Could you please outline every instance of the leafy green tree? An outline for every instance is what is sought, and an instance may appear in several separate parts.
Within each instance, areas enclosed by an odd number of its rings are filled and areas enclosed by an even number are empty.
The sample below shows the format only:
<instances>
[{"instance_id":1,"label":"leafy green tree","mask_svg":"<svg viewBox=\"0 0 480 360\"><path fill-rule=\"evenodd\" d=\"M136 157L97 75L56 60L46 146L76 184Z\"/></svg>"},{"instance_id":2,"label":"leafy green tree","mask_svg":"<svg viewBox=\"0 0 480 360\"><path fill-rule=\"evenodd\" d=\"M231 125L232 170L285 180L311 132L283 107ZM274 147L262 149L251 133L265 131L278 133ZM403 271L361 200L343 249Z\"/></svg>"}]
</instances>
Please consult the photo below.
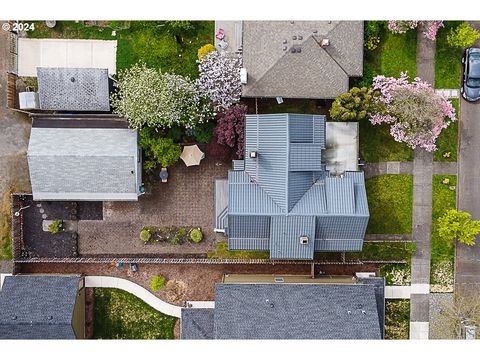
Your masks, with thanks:
<instances>
[{"instance_id":1,"label":"leafy green tree","mask_svg":"<svg viewBox=\"0 0 480 360\"><path fill-rule=\"evenodd\" d=\"M480 221L476 220L472 220L472 216L467 212L455 210L452 210L448 210L443 216L438 219L438 232L441 238L447 241L451 241L456 239L460 242L470 246L475 245L475 236L480 233Z\"/></svg>"},{"instance_id":2,"label":"leafy green tree","mask_svg":"<svg viewBox=\"0 0 480 360\"><path fill-rule=\"evenodd\" d=\"M360 88L354 87L347 92L337 97L333 103L330 112L332 119L342 121L357 121L364 120L374 104L373 102L375 94L372 89L364 87Z\"/></svg>"},{"instance_id":3,"label":"leafy green tree","mask_svg":"<svg viewBox=\"0 0 480 360\"><path fill-rule=\"evenodd\" d=\"M181 153L181 147L177 144L174 143L172 139L160 137L160 136L154 129L148 128L143 128L140 132L140 146L145 150L145 154L147 158L144 162L144 167L146 171L155 169L157 165L161 165L163 167L168 167L173 165L179 160Z\"/></svg>"},{"instance_id":4,"label":"leafy green tree","mask_svg":"<svg viewBox=\"0 0 480 360\"><path fill-rule=\"evenodd\" d=\"M476 40L480 38L480 32L471 27L467 22L463 22L454 29L451 29L450 32L447 36L447 42L450 46L455 47L469 47L474 44Z\"/></svg>"},{"instance_id":5,"label":"leafy green tree","mask_svg":"<svg viewBox=\"0 0 480 360\"><path fill-rule=\"evenodd\" d=\"M183 44L183 35L185 35L189 33L194 27L192 22L190 21L184 20L182 21L165 21L165 25L167 32L168 32L174 36L177 43L179 44Z\"/></svg>"}]
</instances>

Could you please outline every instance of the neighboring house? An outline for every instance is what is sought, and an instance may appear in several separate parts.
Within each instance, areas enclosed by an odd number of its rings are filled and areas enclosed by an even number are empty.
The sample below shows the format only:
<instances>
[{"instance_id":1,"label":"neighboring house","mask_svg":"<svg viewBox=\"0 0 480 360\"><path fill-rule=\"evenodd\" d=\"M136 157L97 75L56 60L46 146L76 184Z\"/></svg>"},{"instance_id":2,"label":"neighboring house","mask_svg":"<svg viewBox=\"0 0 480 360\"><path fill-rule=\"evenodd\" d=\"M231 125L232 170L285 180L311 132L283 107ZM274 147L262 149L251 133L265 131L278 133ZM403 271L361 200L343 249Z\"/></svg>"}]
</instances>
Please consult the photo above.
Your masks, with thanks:
<instances>
[{"instance_id":1,"label":"neighboring house","mask_svg":"<svg viewBox=\"0 0 480 360\"><path fill-rule=\"evenodd\" d=\"M96 112L106 112L110 111L109 95L114 82L108 78L108 69L84 68L44 68L38 67L37 73L39 100L40 110L67 111Z\"/></svg>"},{"instance_id":2,"label":"neighboring house","mask_svg":"<svg viewBox=\"0 0 480 360\"><path fill-rule=\"evenodd\" d=\"M314 115L280 114L264 115L247 115L245 129L245 160L234 161L234 169L228 173L228 183L217 183L216 196L216 230L224 231L228 238L229 250L269 250L271 259L313 259L315 251L361 251L369 217L368 206L363 172L355 171L347 171L339 176L333 176L326 170L321 158L325 145L325 117ZM218 198L228 199L220 207ZM220 196L221 189L225 195Z\"/></svg>"},{"instance_id":3,"label":"neighboring house","mask_svg":"<svg viewBox=\"0 0 480 360\"><path fill-rule=\"evenodd\" d=\"M363 21L243 21L243 66L246 70L247 76L247 82L243 86L242 97L274 97L320 99L332 99L349 90L349 78L362 76L363 70Z\"/></svg>"},{"instance_id":4,"label":"neighboring house","mask_svg":"<svg viewBox=\"0 0 480 360\"><path fill-rule=\"evenodd\" d=\"M0 339L85 339L85 296L84 279L80 276L56 276L44 275L40 276L26 275L6 276L0 294Z\"/></svg>"},{"instance_id":5,"label":"neighboring house","mask_svg":"<svg viewBox=\"0 0 480 360\"><path fill-rule=\"evenodd\" d=\"M384 280L380 278L353 279L349 282L342 279L337 283L329 279L324 284L322 279L315 279L298 283L289 283L288 276L277 276L269 281L226 283L216 284L215 309L198 309L192 308L182 309L181 320L181 339L384 339L384 313L385 309ZM275 283L280 277L285 283Z\"/></svg>"},{"instance_id":6,"label":"neighboring house","mask_svg":"<svg viewBox=\"0 0 480 360\"><path fill-rule=\"evenodd\" d=\"M28 160L32 190L34 200L99 201L128 200L137 200L140 193L142 168L141 163L141 153L138 144L138 131L129 129L127 122L112 115L52 115L38 114L32 116L32 126L27 156Z\"/></svg>"}]
</instances>

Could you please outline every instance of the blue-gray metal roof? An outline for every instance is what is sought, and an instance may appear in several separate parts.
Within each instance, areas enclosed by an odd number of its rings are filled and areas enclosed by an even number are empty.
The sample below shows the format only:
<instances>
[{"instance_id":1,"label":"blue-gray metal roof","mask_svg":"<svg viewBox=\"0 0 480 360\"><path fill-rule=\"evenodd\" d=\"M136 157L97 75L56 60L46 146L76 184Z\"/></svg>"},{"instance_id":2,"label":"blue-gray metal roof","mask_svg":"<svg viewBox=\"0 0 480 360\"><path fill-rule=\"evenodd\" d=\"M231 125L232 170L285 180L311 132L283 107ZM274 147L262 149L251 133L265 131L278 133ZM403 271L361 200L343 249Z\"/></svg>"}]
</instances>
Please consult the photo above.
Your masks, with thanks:
<instances>
[{"instance_id":1,"label":"blue-gray metal roof","mask_svg":"<svg viewBox=\"0 0 480 360\"><path fill-rule=\"evenodd\" d=\"M325 121L324 116L289 114L247 115L246 128L244 171L238 162L234 164L234 170L229 172L228 236L230 249L263 249L269 245L271 258L313 259L313 250L336 251L356 251L361 249L369 216L363 172L347 172L341 177L330 176L321 162L321 152L325 147ZM307 251L305 246L298 248L296 226L293 221L277 220L267 224L265 217L290 216L295 215L298 222L304 225L314 220L313 231L314 235ZM249 158L250 151L257 151L257 158ZM311 232L309 228L303 228L305 235ZM260 218L259 222L253 221L256 217ZM343 247L341 240L345 240Z\"/></svg>"},{"instance_id":2,"label":"blue-gray metal roof","mask_svg":"<svg viewBox=\"0 0 480 360\"><path fill-rule=\"evenodd\" d=\"M80 276L41 276L20 275L6 277L0 294L0 338L7 339L74 339L75 335L71 323L79 286Z\"/></svg>"},{"instance_id":3,"label":"blue-gray metal roof","mask_svg":"<svg viewBox=\"0 0 480 360\"><path fill-rule=\"evenodd\" d=\"M181 316L180 329L181 339L192 340L213 339L214 335L214 309L194 308L181 308Z\"/></svg>"},{"instance_id":4,"label":"blue-gray metal roof","mask_svg":"<svg viewBox=\"0 0 480 360\"><path fill-rule=\"evenodd\" d=\"M292 284L217 284L216 289L214 324L214 338L219 339L383 339L383 329L380 323L379 314L376 297L375 286L370 284L310 284L306 285Z\"/></svg>"},{"instance_id":5,"label":"blue-gray metal roof","mask_svg":"<svg viewBox=\"0 0 480 360\"><path fill-rule=\"evenodd\" d=\"M315 216L272 216L271 231L270 235L271 239L270 250L270 257L273 259L312 259L314 251L315 225ZM308 238L307 244L300 243L300 237L304 236Z\"/></svg>"}]
</instances>

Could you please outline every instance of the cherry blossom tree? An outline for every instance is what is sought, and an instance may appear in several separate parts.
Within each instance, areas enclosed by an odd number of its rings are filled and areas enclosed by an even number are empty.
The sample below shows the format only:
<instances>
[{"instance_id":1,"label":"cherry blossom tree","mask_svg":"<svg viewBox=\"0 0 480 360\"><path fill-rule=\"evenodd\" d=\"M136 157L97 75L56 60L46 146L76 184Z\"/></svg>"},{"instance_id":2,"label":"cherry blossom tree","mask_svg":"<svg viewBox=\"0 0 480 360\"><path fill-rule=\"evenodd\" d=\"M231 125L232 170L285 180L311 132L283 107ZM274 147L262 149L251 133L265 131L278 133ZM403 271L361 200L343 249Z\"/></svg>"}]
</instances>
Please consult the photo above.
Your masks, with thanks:
<instances>
[{"instance_id":1,"label":"cherry blossom tree","mask_svg":"<svg viewBox=\"0 0 480 360\"><path fill-rule=\"evenodd\" d=\"M379 96L375 98L377 105L374 112L369 113L369 120L373 125L385 123L390 125L390 132L396 141L405 143L413 149L419 147L431 152L436 150L435 142L443 129L449 126L451 122L456 120L455 111L451 103L441 95L437 94L429 84L417 77L409 83L407 73L402 73L400 78L386 77L382 75L376 76L373 80L373 90L379 91Z\"/></svg>"},{"instance_id":2,"label":"cherry blossom tree","mask_svg":"<svg viewBox=\"0 0 480 360\"><path fill-rule=\"evenodd\" d=\"M417 28L420 23L422 23L426 29L423 33L424 37L430 40L435 40L437 33L440 28L444 26L443 21L439 20L429 21L405 20L389 20L388 23L388 28L392 33L399 34L407 32L408 30Z\"/></svg>"},{"instance_id":3,"label":"cherry blossom tree","mask_svg":"<svg viewBox=\"0 0 480 360\"><path fill-rule=\"evenodd\" d=\"M240 100L241 92L240 72L241 66L241 61L239 57L228 56L222 56L217 50L204 55L199 62L199 76L198 83L200 88L209 95L217 111L227 109Z\"/></svg>"},{"instance_id":4,"label":"cherry blossom tree","mask_svg":"<svg viewBox=\"0 0 480 360\"><path fill-rule=\"evenodd\" d=\"M186 77L174 74L164 73L158 70L149 68L144 64L137 64L120 73L118 81L119 91L111 96L111 103L114 112L127 119L132 128L141 128L145 126L155 128L170 128L175 125L187 128L192 128L213 118L214 114L209 97L195 82Z\"/></svg>"}]
</instances>

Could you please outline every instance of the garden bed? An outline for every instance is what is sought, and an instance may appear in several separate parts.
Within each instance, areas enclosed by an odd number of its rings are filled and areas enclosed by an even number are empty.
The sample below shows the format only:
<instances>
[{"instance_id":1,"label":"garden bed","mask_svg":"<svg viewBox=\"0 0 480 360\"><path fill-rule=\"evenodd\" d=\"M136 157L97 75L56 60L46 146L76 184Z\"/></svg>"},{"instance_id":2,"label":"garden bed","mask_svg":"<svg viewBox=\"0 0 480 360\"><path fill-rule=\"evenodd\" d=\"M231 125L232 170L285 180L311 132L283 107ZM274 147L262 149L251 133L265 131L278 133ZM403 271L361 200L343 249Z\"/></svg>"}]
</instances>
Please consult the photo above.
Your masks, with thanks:
<instances>
[{"instance_id":1,"label":"garden bed","mask_svg":"<svg viewBox=\"0 0 480 360\"><path fill-rule=\"evenodd\" d=\"M431 277L430 281L432 286L432 291L437 292L453 291L453 271L455 255L455 241L446 241L440 238L438 234L438 227L437 222L440 217L448 210L456 208L456 176L434 175L433 180L432 209L432 226L431 249ZM446 179L448 180L448 184L441 183Z\"/></svg>"},{"instance_id":2,"label":"garden bed","mask_svg":"<svg viewBox=\"0 0 480 360\"><path fill-rule=\"evenodd\" d=\"M409 339L410 311L410 300L385 300L385 339L390 340L396 340Z\"/></svg>"},{"instance_id":3,"label":"garden bed","mask_svg":"<svg viewBox=\"0 0 480 360\"><path fill-rule=\"evenodd\" d=\"M98 339L174 339L174 328L177 318L160 313L138 298L131 294L125 291L117 289L106 289L94 288L94 325L93 338Z\"/></svg>"},{"instance_id":4,"label":"garden bed","mask_svg":"<svg viewBox=\"0 0 480 360\"><path fill-rule=\"evenodd\" d=\"M413 176L409 175L383 175L366 180L366 186L370 217L367 233L372 234L406 234L411 233L412 229L413 186Z\"/></svg>"}]
</instances>

